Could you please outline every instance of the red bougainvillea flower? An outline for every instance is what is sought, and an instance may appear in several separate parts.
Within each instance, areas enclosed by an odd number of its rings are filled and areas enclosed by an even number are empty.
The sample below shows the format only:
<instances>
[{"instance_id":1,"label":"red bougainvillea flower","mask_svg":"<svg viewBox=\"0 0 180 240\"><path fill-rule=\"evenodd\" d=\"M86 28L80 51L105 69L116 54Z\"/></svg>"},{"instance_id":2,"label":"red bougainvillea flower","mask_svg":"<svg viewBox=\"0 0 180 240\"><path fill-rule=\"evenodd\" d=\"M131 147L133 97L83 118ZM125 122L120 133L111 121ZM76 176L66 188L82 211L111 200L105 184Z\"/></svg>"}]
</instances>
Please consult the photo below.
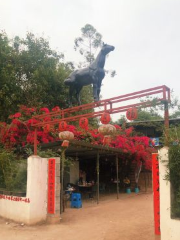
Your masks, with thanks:
<instances>
[{"instance_id":1,"label":"red bougainvillea flower","mask_svg":"<svg viewBox=\"0 0 180 240\"><path fill-rule=\"evenodd\" d=\"M130 136L133 131L133 127L129 127L131 128L125 129L126 136Z\"/></svg>"},{"instance_id":2,"label":"red bougainvillea flower","mask_svg":"<svg viewBox=\"0 0 180 240\"><path fill-rule=\"evenodd\" d=\"M17 126L21 125L21 122L17 119L13 119L12 122L13 125L17 125Z\"/></svg>"},{"instance_id":3,"label":"red bougainvillea flower","mask_svg":"<svg viewBox=\"0 0 180 240\"><path fill-rule=\"evenodd\" d=\"M39 122L39 121L33 118L31 120L30 118L27 122L27 125L31 126L29 125L34 124L35 124Z\"/></svg>"},{"instance_id":4,"label":"red bougainvillea flower","mask_svg":"<svg viewBox=\"0 0 180 240\"><path fill-rule=\"evenodd\" d=\"M59 106L57 106L53 108L52 111L60 111L60 110Z\"/></svg>"},{"instance_id":5,"label":"red bougainvillea flower","mask_svg":"<svg viewBox=\"0 0 180 240\"><path fill-rule=\"evenodd\" d=\"M10 115L9 117L10 119L14 118L18 118L22 116L22 114L18 112L18 113L13 114L15 115Z\"/></svg>"},{"instance_id":6,"label":"red bougainvillea flower","mask_svg":"<svg viewBox=\"0 0 180 240\"><path fill-rule=\"evenodd\" d=\"M49 109L47 108L41 108L40 111L47 113L49 113Z\"/></svg>"},{"instance_id":7,"label":"red bougainvillea flower","mask_svg":"<svg viewBox=\"0 0 180 240\"><path fill-rule=\"evenodd\" d=\"M7 147L13 147L20 144L23 146L34 143L34 128L32 125L43 121L35 117L35 115L39 115L39 111L35 108L30 108L25 106L21 106L20 111L10 116L12 123L8 124L1 122L0 125L0 143ZM143 162L146 169L151 169L151 165L152 163L151 159L152 147L150 147L150 139L147 137L133 136L134 132L132 127L124 129L117 125L113 125L116 127L116 134L112 138L110 145L110 147L121 149L122 153L121 159L126 161L126 156L132 156L134 162L139 163ZM82 129L80 130L73 125L68 125L67 130L73 133L76 140L83 140L92 144L97 145L103 145L103 134L99 133L97 129L89 129L85 131ZM57 141L59 140L58 135L58 124L53 126L49 129L48 127L48 131L45 131L43 126L37 128L37 143L47 143ZM43 119L44 123L53 120L53 115L51 118L46 114ZM45 107L39 110L44 113L49 113L49 109ZM57 106L51 111L58 111L61 109Z\"/></svg>"}]
</instances>

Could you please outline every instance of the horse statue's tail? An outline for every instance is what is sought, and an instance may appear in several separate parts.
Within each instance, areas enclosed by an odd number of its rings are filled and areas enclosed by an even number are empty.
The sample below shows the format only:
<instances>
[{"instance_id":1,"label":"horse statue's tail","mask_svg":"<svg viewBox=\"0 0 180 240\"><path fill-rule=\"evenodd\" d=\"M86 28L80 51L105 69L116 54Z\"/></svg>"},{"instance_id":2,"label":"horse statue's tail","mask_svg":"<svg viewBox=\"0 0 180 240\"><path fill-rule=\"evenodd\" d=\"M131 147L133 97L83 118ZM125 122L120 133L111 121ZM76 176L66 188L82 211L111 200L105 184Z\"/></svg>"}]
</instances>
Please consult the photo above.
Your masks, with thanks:
<instances>
[{"instance_id":1,"label":"horse statue's tail","mask_svg":"<svg viewBox=\"0 0 180 240\"><path fill-rule=\"evenodd\" d=\"M72 72L67 79L64 80L65 85L69 86L75 82L77 70L73 72Z\"/></svg>"},{"instance_id":2,"label":"horse statue's tail","mask_svg":"<svg viewBox=\"0 0 180 240\"><path fill-rule=\"evenodd\" d=\"M73 82L71 78L68 78L64 80L64 84L68 86L72 84Z\"/></svg>"}]
</instances>

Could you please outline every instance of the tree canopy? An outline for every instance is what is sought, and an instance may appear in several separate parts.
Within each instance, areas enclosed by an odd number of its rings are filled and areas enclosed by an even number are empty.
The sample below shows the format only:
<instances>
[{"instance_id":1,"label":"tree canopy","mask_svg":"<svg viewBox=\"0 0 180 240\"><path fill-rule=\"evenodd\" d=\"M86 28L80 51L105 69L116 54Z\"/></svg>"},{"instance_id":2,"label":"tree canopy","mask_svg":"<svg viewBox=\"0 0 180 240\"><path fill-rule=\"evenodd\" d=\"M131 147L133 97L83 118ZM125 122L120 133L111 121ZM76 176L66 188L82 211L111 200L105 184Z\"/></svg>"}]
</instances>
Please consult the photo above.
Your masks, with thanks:
<instances>
[{"instance_id":1,"label":"tree canopy","mask_svg":"<svg viewBox=\"0 0 180 240\"><path fill-rule=\"evenodd\" d=\"M51 108L57 105L63 108L68 107L67 100L67 89L64 84L64 79L69 75L72 70L71 66L67 63L64 62L64 56L62 53L58 53L50 48L48 41L42 37L37 37L31 33L27 33L26 38L21 38L17 36L13 39L9 39L5 32L1 32L0 35L0 108L0 120L7 120L9 115L17 111L20 105L33 106L39 107L46 106Z\"/></svg>"},{"instance_id":2,"label":"tree canopy","mask_svg":"<svg viewBox=\"0 0 180 240\"><path fill-rule=\"evenodd\" d=\"M102 44L102 36L92 25L88 24L85 25L85 26L81 28L81 36L76 38L74 41L74 49L79 51L79 52L84 58L86 64L87 62L88 66L94 60L96 51Z\"/></svg>"},{"instance_id":3,"label":"tree canopy","mask_svg":"<svg viewBox=\"0 0 180 240\"><path fill-rule=\"evenodd\" d=\"M102 39L102 35L97 31L95 27L90 24L86 24L85 26L81 28L81 36L74 39L74 49L80 53L84 58L84 62L79 64L81 68L81 66L87 66L91 64L94 60L98 49L100 49L103 43ZM116 71L114 70L106 70L106 73L111 75L111 77L114 77L116 75Z\"/></svg>"}]
</instances>

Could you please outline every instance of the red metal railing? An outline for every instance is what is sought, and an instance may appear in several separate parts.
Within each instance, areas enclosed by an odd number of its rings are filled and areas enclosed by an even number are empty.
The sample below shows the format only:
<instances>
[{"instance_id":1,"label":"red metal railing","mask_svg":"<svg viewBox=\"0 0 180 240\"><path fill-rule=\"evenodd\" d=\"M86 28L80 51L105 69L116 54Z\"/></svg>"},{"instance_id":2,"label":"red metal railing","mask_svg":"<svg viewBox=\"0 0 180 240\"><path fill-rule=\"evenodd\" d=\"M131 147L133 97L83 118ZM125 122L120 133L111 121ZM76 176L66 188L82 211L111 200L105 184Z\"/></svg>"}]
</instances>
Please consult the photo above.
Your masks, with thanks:
<instances>
[{"instance_id":1,"label":"red metal railing","mask_svg":"<svg viewBox=\"0 0 180 240\"><path fill-rule=\"evenodd\" d=\"M168 129L169 124L168 103L170 100L170 90L167 86L163 85L164 86L160 86L139 91L127 94L121 95L117 97L107 99L78 106L70 108L60 110L55 112L51 112L46 114L38 115L32 117L41 121L31 125L35 127L34 150L34 154L37 154L37 127L41 127L47 124L53 125L57 124L61 121L71 122L74 121L78 121L81 117L85 117L89 118L98 117L104 112L108 112L109 114L113 114L126 111L132 107L149 107L153 104L157 105L164 104L164 111L165 125ZM123 102L135 99L139 100L139 98L149 96L154 96L158 95L158 99L156 96L156 101L152 100L147 100L126 105L122 105ZM83 113L72 116L75 114L85 110L89 110L94 108L94 111L89 113ZM51 117L52 120L48 121L45 121L45 117L47 120L47 117ZM113 106L116 104L120 103L120 106Z\"/></svg>"}]
</instances>

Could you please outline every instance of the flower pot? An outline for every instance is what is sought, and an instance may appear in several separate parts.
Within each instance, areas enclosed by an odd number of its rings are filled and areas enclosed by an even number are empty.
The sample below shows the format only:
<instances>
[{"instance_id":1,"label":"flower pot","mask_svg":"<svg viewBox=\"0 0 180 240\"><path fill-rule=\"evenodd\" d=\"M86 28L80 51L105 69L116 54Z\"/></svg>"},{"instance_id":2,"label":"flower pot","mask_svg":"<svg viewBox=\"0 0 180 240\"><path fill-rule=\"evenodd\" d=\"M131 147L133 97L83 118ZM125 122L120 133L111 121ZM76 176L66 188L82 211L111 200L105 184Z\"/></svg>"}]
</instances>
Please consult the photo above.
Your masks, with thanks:
<instances>
[{"instance_id":1,"label":"flower pot","mask_svg":"<svg viewBox=\"0 0 180 240\"><path fill-rule=\"evenodd\" d=\"M129 194L131 193L131 189L130 188L126 188L126 193Z\"/></svg>"},{"instance_id":2,"label":"flower pot","mask_svg":"<svg viewBox=\"0 0 180 240\"><path fill-rule=\"evenodd\" d=\"M134 189L135 193L139 193L139 188L137 187Z\"/></svg>"}]
</instances>

